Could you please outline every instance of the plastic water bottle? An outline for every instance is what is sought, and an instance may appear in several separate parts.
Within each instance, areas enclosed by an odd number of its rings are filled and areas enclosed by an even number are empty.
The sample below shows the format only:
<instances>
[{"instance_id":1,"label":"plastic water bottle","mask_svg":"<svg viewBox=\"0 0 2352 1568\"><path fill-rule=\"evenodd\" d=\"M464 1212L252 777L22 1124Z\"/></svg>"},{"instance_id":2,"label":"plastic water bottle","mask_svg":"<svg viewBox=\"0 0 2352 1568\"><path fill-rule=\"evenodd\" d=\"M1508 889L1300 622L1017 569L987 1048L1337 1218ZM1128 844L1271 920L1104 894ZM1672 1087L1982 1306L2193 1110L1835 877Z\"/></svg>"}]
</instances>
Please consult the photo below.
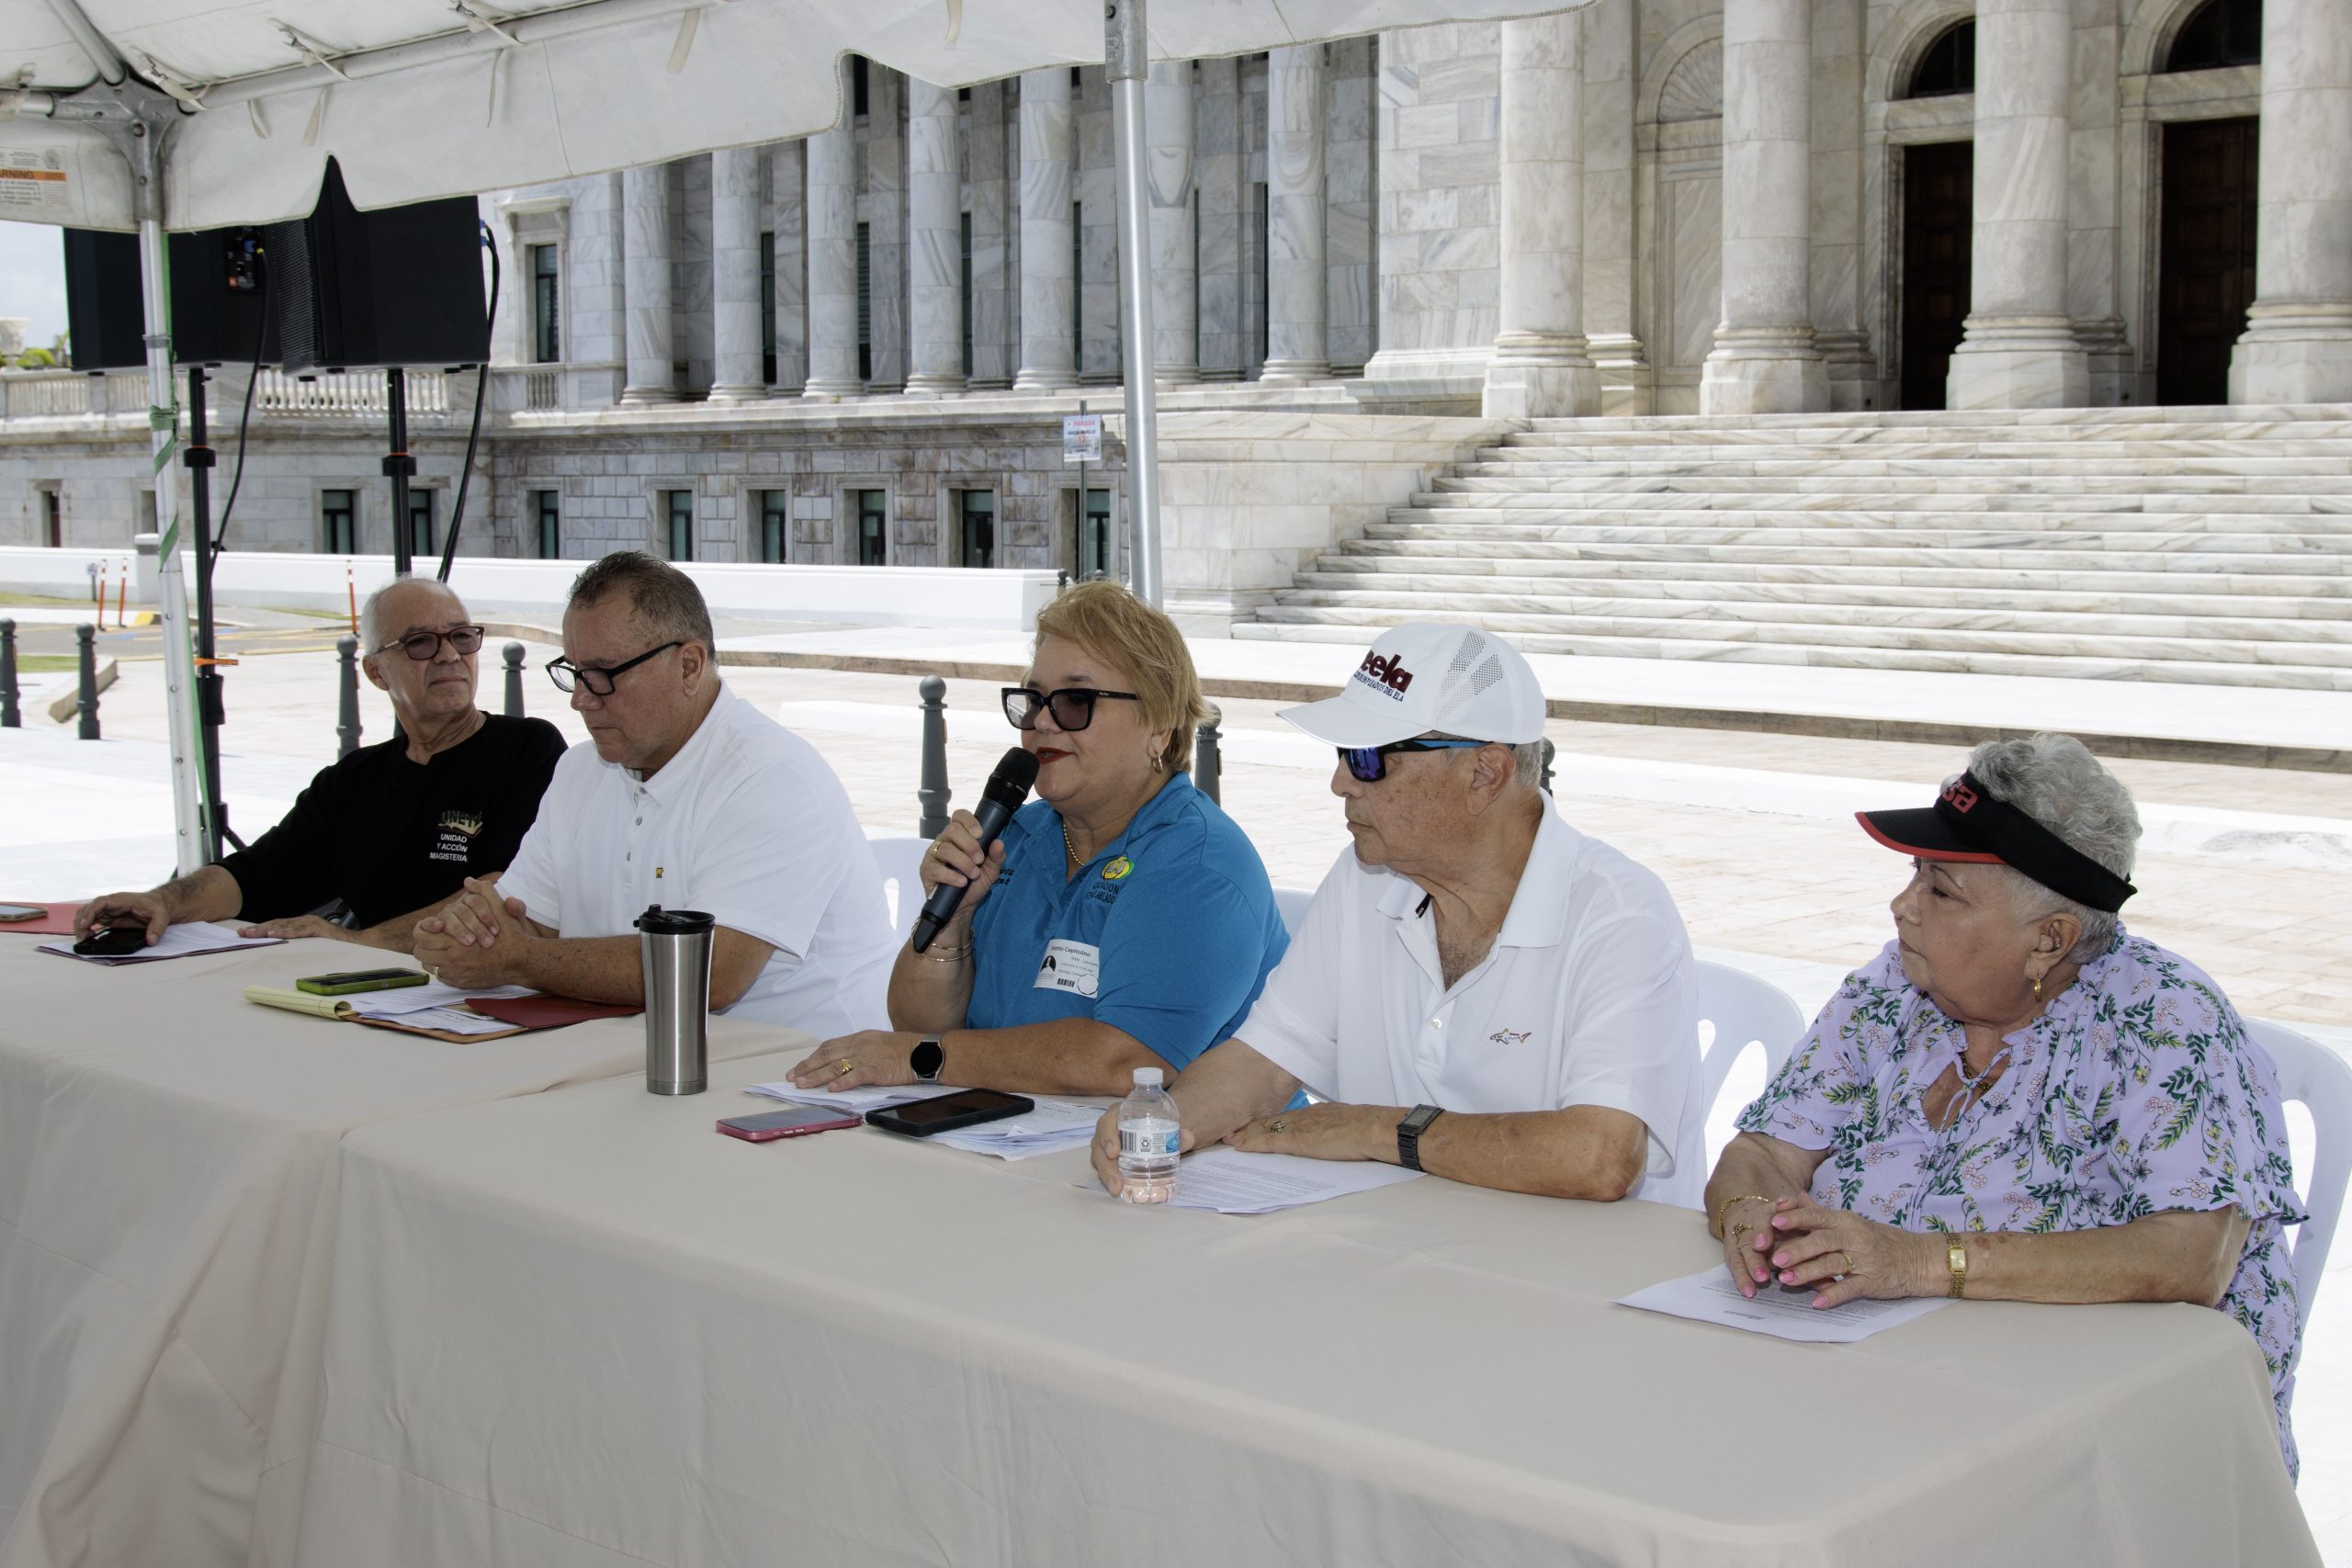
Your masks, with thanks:
<instances>
[{"instance_id":1,"label":"plastic water bottle","mask_svg":"<svg viewBox=\"0 0 2352 1568\"><path fill-rule=\"evenodd\" d=\"M1133 1089L1119 1107L1120 1168L1123 1200L1132 1203L1164 1203L1174 1194L1180 1160L1180 1124L1178 1106L1163 1086L1163 1069L1156 1067L1136 1068Z\"/></svg>"}]
</instances>

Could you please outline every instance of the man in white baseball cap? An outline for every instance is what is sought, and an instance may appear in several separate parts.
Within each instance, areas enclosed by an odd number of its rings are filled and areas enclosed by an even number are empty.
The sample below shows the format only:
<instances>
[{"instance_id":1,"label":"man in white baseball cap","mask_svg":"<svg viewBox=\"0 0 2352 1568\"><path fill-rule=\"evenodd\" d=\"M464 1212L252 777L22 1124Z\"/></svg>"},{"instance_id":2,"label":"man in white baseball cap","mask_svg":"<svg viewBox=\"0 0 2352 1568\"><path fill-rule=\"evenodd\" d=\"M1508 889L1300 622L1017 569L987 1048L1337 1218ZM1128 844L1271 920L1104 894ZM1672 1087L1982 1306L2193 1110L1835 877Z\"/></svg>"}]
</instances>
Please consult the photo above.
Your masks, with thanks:
<instances>
[{"instance_id":1,"label":"man in white baseball cap","mask_svg":"<svg viewBox=\"0 0 2352 1568\"><path fill-rule=\"evenodd\" d=\"M1568 825L1539 784L1546 705L1532 669L1516 649L1476 627L1409 624L1382 633L1336 697L1283 711L1282 717L1340 752L1332 781L1354 842L1326 876L1282 961L1236 1036L1204 1054L1174 1081L1186 1145L1396 1164L1482 1186L1608 1201L1629 1195L1693 1205L1702 1184L1693 956L1676 906L1656 874ZM1107 1188L1119 1190L1115 1110L1097 1134L1093 1161ZM1291 1109L1302 1086L1323 1102Z\"/></svg>"}]
</instances>

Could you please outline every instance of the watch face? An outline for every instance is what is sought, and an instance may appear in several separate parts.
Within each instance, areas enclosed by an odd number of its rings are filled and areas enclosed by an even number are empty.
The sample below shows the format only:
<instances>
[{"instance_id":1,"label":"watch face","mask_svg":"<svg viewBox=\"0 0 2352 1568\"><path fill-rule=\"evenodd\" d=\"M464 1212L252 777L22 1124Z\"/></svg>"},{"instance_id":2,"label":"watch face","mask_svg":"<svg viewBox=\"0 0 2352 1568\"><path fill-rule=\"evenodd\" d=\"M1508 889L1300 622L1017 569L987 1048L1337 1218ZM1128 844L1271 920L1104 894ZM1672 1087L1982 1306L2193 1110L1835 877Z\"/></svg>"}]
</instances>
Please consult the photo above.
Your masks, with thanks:
<instances>
[{"instance_id":1,"label":"watch face","mask_svg":"<svg viewBox=\"0 0 2352 1568\"><path fill-rule=\"evenodd\" d=\"M910 1067L919 1078L927 1081L936 1078L944 1061L944 1049L936 1039L926 1039L918 1043L910 1055Z\"/></svg>"},{"instance_id":2,"label":"watch face","mask_svg":"<svg viewBox=\"0 0 2352 1568\"><path fill-rule=\"evenodd\" d=\"M1416 1108L1399 1124L1400 1129L1417 1134L1425 1129L1442 1112L1441 1108L1424 1105Z\"/></svg>"}]
</instances>

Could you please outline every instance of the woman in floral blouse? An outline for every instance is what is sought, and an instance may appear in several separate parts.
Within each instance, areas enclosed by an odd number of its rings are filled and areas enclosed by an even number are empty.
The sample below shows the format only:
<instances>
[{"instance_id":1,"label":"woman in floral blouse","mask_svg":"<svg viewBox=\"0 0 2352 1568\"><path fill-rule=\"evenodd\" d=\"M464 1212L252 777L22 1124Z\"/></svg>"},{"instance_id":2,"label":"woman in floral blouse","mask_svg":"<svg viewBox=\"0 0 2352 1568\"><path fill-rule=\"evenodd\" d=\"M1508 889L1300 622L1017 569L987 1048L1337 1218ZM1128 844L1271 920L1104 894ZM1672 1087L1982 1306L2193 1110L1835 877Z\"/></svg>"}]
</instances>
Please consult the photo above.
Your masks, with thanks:
<instances>
[{"instance_id":1,"label":"woman in floral blouse","mask_svg":"<svg viewBox=\"0 0 2352 1568\"><path fill-rule=\"evenodd\" d=\"M2301 1322L2282 1227L2301 1221L2274 1068L2217 986L2189 963L2123 930L2115 914L2127 897L2140 825L2128 791L2075 739L2045 735L1980 746L1932 808L1860 814L1872 838L1913 857L1914 876L1892 905L1896 940L1843 984L1762 1096L1746 1109L1707 1188L1712 1225L1740 1289L1815 1287L1815 1305L1931 1294L2055 1303L2181 1301L2219 1307L2253 1334L2269 1367L2284 1457L2298 1468L2288 1415Z\"/></svg>"}]
</instances>

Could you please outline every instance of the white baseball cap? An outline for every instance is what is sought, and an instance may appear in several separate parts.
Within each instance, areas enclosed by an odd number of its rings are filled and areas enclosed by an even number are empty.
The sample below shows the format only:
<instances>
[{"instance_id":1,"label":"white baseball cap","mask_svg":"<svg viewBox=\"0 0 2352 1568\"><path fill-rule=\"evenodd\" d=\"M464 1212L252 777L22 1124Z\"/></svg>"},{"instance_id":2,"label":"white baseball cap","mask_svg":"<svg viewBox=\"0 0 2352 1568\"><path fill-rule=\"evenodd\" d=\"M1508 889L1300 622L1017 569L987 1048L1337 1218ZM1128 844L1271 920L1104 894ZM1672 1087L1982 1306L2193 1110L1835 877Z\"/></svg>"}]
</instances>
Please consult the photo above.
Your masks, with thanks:
<instances>
[{"instance_id":1,"label":"white baseball cap","mask_svg":"<svg viewBox=\"0 0 2352 1568\"><path fill-rule=\"evenodd\" d=\"M1280 716L1315 739L1340 748L1382 746L1434 732L1473 739L1521 745L1543 739L1547 708L1534 671L1518 649L1475 627L1409 623L1385 631L1374 641L1338 696L1280 711Z\"/></svg>"}]
</instances>

